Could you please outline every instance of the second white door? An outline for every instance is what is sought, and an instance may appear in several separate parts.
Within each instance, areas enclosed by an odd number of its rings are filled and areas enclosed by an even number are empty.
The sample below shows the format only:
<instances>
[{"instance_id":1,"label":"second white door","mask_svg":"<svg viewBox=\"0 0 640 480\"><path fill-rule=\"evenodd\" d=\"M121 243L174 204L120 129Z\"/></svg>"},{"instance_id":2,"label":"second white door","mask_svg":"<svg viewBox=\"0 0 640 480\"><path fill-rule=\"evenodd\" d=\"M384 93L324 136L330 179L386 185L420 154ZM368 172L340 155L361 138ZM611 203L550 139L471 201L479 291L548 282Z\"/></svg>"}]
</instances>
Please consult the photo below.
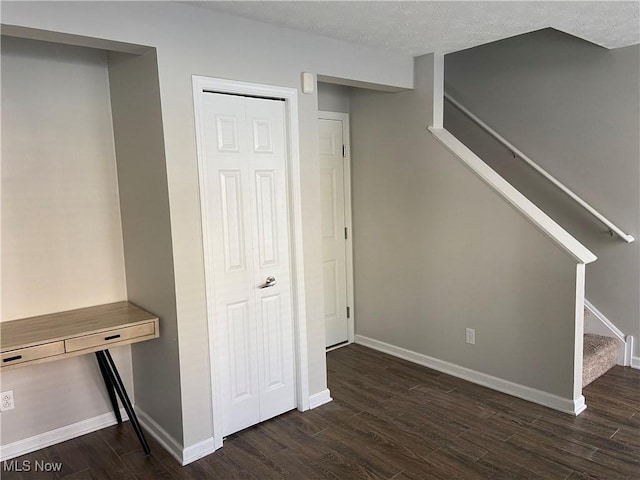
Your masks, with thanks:
<instances>
[{"instance_id":1,"label":"second white door","mask_svg":"<svg viewBox=\"0 0 640 480\"><path fill-rule=\"evenodd\" d=\"M324 311L326 346L330 347L348 341L349 330L348 324L347 274L346 251L347 234L345 216L345 156L343 136L343 124L341 120L319 119L319 141L321 204L321 222L324 300L325 298Z\"/></svg>"},{"instance_id":2,"label":"second white door","mask_svg":"<svg viewBox=\"0 0 640 480\"><path fill-rule=\"evenodd\" d=\"M211 232L212 271L207 272L207 281L212 282L215 298L214 362L217 391L214 396L220 401L223 421L222 434L227 435L295 408L295 389L293 331L286 168L287 160L284 101L211 93L204 93L204 141L208 231Z\"/></svg>"}]
</instances>

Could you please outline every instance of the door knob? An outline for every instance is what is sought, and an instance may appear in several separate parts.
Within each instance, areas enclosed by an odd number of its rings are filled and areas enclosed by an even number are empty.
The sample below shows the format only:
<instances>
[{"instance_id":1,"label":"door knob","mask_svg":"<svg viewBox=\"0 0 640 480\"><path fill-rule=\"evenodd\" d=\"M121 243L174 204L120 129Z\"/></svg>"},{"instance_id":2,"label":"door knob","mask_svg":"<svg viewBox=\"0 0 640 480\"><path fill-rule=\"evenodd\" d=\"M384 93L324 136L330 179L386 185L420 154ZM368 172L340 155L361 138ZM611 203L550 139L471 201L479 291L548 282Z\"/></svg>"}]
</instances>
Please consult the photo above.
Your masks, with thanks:
<instances>
[{"instance_id":1,"label":"door knob","mask_svg":"<svg viewBox=\"0 0 640 480\"><path fill-rule=\"evenodd\" d=\"M266 288L274 286L276 284L276 280L275 277L271 276L267 277L265 282L264 284L259 286L259 288Z\"/></svg>"}]
</instances>

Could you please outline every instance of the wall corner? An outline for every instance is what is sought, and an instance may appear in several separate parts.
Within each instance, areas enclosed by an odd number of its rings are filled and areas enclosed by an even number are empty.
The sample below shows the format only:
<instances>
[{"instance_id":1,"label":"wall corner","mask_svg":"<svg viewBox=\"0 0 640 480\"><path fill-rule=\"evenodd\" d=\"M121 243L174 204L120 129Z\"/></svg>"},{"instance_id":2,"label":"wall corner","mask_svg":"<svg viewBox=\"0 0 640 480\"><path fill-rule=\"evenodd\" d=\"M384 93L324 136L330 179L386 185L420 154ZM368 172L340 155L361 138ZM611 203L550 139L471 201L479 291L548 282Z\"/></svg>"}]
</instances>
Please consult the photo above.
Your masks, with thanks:
<instances>
[{"instance_id":1,"label":"wall corner","mask_svg":"<svg viewBox=\"0 0 640 480\"><path fill-rule=\"evenodd\" d=\"M432 128L443 128L444 106L444 54L440 53L433 53L433 60L434 64L433 69L433 111Z\"/></svg>"}]
</instances>

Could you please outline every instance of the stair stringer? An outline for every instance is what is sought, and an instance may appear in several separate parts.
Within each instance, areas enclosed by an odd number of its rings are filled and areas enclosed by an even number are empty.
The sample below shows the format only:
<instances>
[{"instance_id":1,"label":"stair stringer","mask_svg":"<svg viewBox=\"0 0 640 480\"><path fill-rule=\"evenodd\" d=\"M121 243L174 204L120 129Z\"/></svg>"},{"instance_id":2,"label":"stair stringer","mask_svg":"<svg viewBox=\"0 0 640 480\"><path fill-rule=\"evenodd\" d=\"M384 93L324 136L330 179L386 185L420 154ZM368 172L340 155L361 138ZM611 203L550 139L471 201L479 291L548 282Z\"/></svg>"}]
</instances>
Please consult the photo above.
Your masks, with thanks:
<instances>
[{"instance_id":1,"label":"stair stringer","mask_svg":"<svg viewBox=\"0 0 640 480\"><path fill-rule=\"evenodd\" d=\"M626 335L589 301L585 297L584 302L585 311L589 314L585 316L585 324L584 329L585 333L591 333L619 339L621 343L619 348L616 361L618 365L625 366L630 366L633 349L633 344L634 338L630 335Z\"/></svg>"}]
</instances>

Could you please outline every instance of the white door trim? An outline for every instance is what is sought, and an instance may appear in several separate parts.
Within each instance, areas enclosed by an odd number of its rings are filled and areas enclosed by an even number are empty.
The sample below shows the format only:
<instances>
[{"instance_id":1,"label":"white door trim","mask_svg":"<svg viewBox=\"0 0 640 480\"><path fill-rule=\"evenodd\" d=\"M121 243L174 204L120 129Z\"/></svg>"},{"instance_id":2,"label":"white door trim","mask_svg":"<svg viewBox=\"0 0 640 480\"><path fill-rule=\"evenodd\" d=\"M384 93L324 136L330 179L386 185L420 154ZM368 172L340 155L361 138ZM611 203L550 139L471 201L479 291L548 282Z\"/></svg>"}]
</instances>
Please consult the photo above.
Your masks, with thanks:
<instances>
[{"instance_id":1,"label":"white door trim","mask_svg":"<svg viewBox=\"0 0 640 480\"><path fill-rule=\"evenodd\" d=\"M350 308L350 315L347 321L348 331L348 343L353 343L355 340L355 317L354 294L353 252L352 204L351 199L351 164L350 143L349 114L345 113L324 111L318 111L318 119L335 120L340 120L342 123L342 132L343 142L345 146L344 192L345 202L345 225L348 230L348 237L346 243L347 296L347 303Z\"/></svg>"},{"instance_id":2,"label":"white door trim","mask_svg":"<svg viewBox=\"0 0 640 480\"><path fill-rule=\"evenodd\" d=\"M210 247L212 236L208 229L207 214L208 209L206 189L206 164L202 147L204 140L202 129L204 109L202 91L207 90L219 93L236 94L283 99L285 104L288 157L287 162L287 179L289 190L288 203L290 226L290 236L292 287L292 309L294 320L296 402L298 410L303 411L308 410L310 405L309 391L305 293L304 284L302 221L300 165L297 90L293 88L256 84L194 75L192 79L197 147L205 273L213 271L213 252ZM220 401L216 396L220 389L216 387L216 369L213 345L215 298L212 281L205 281L206 291L209 344L210 371L212 390L212 408L214 449L222 447L223 437L220 426L223 413L219 409Z\"/></svg>"}]
</instances>

